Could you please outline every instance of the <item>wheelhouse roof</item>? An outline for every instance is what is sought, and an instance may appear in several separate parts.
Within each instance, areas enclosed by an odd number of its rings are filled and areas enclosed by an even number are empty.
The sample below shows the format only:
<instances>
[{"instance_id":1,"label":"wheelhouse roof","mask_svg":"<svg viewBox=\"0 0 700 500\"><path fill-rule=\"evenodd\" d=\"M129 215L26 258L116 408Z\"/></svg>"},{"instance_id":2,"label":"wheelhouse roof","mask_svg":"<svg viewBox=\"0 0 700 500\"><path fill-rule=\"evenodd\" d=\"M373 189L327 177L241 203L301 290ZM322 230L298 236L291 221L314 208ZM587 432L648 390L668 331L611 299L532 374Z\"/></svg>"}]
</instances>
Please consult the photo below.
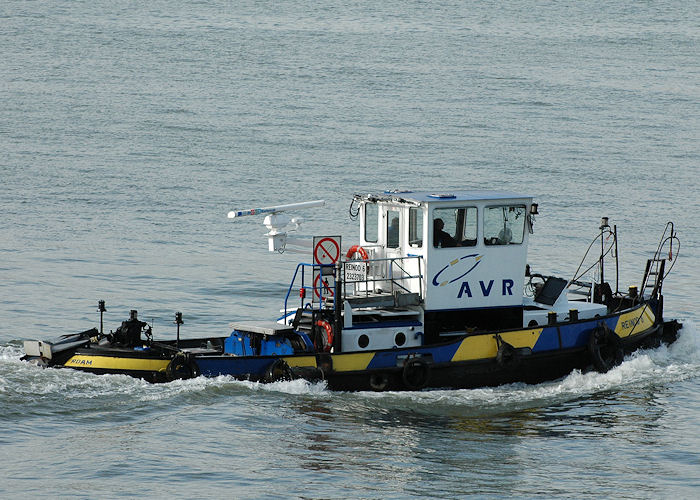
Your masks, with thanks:
<instances>
[{"instance_id":1,"label":"wheelhouse roof","mask_svg":"<svg viewBox=\"0 0 700 500\"><path fill-rule=\"evenodd\" d=\"M380 193L361 195L361 198L370 201L386 201L422 203L443 203L465 201L470 201L524 199L531 199L532 196L519 193L504 191L478 190L443 190L421 191L400 191L387 191Z\"/></svg>"}]
</instances>

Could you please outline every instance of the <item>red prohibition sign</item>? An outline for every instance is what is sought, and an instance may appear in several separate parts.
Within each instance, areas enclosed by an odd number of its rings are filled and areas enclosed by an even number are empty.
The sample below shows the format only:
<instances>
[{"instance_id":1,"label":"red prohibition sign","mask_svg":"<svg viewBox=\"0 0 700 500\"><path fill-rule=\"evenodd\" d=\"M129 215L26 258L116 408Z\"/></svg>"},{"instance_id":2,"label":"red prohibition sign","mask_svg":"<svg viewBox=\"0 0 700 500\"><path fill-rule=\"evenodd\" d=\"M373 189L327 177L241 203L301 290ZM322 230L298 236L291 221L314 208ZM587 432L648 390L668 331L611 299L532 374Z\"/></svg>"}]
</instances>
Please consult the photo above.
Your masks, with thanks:
<instances>
[{"instance_id":1,"label":"red prohibition sign","mask_svg":"<svg viewBox=\"0 0 700 500\"><path fill-rule=\"evenodd\" d=\"M340 248L338 242L332 238L322 238L316 245L314 249L314 259L316 264L333 264L338 261L340 254Z\"/></svg>"},{"instance_id":2,"label":"red prohibition sign","mask_svg":"<svg viewBox=\"0 0 700 500\"><path fill-rule=\"evenodd\" d=\"M314 280L313 286L315 295L320 298L319 287L318 288L320 277L321 279L321 274L318 274ZM328 282L324 280L323 282L322 280L323 288L329 292L331 297L335 296L334 295L334 292L332 288L328 283Z\"/></svg>"}]
</instances>

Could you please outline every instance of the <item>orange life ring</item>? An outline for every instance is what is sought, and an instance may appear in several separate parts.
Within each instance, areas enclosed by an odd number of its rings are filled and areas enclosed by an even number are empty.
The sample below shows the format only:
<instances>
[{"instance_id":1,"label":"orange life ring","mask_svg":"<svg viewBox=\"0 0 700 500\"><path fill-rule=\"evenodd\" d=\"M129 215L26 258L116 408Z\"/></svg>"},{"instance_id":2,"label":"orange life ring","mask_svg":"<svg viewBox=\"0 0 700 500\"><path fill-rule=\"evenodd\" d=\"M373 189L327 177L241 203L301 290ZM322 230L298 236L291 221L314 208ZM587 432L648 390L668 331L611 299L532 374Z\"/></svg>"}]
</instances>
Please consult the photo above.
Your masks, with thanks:
<instances>
[{"instance_id":1,"label":"orange life ring","mask_svg":"<svg viewBox=\"0 0 700 500\"><path fill-rule=\"evenodd\" d=\"M353 245L348 251L346 255L346 259L351 259L355 254L359 254L362 260L368 261L369 260L368 255L366 251L362 246L358 245Z\"/></svg>"},{"instance_id":2,"label":"orange life ring","mask_svg":"<svg viewBox=\"0 0 700 500\"><path fill-rule=\"evenodd\" d=\"M316 325L323 328L326 334L323 338L322 346L317 346L317 348L321 348L324 351L329 352L333 344L334 339L332 327L329 322L322 320L316 321Z\"/></svg>"}]
</instances>

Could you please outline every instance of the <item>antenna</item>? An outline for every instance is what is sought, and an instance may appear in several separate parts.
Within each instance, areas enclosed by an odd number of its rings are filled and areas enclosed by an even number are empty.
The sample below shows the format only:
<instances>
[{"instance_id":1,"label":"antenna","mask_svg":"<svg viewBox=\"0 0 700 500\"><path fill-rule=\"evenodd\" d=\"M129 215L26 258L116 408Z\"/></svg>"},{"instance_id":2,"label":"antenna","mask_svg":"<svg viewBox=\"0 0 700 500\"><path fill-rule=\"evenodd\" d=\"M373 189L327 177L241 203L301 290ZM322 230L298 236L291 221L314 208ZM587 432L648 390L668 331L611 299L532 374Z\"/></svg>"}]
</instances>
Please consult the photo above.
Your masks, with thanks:
<instances>
[{"instance_id":1,"label":"antenna","mask_svg":"<svg viewBox=\"0 0 700 500\"><path fill-rule=\"evenodd\" d=\"M260 208L256 208L244 210L233 210L228 213L228 218L232 219L244 216L264 214L274 214L291 210L319 207L325 205L325 200L317 200L313 201L303 202Z\"/></svg>"},{"instance_id":2,"label":"antenna","mask_svg":"<svg viewBox=\"0 0 700 500\"><path fill-rule=\"evenodd\" d=\"M310 201L243 210L233 210L228 213L228 218L234 220L241 217L254 215L267 214L263 223L270 230L266 234L268 238L268 247L271 252L276 251L280 253L284 251L287 243L287 232L284 230L289 223L295 224L294 230L298 229L302 221L300 218L292 218L282 212L293 210L320 207L325 205L325 200Z\"/></svg>"}]
</instances>

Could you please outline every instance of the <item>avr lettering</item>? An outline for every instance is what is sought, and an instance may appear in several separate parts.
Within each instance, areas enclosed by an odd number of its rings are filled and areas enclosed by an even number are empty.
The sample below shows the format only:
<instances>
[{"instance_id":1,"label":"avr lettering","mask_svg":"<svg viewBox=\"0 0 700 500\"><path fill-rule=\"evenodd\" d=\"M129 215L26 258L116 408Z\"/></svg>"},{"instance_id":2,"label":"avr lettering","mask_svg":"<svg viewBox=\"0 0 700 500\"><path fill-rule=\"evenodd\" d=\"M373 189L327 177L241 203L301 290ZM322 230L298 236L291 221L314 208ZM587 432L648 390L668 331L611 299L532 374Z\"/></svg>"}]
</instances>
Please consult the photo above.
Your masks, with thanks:
<instances>
[{"instance_id":1,"label":"avr lettering","mask_svg":"<svg viewBox=\"0 0 700 500\"><path fill-rule=\"evenodd\" d=\"M490 280L487 282L479 279L479 288L483 297L487 297L490 296L493 286L495 280ZM511 295L512 297L513 293L514 281L510 279L503 279L501 288L502 292L502 296ZM473 297L470 283L467 281L462 282L457 298L461 298L465 295L469 298Z\"/></svg>"}]
</instances>

